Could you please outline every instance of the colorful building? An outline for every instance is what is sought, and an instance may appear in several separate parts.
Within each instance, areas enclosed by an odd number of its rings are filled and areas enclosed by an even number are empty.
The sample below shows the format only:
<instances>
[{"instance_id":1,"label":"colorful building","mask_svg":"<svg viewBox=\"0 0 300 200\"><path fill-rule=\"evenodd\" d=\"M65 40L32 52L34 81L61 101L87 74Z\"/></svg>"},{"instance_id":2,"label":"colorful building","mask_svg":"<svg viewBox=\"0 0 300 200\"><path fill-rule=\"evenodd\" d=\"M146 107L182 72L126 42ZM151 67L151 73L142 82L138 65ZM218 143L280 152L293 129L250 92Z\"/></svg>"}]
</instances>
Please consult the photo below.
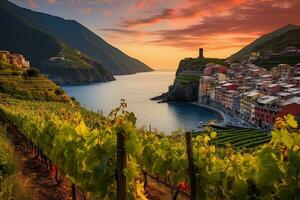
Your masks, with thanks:
<instances>
[{"instance_id":1,"label":"colorful building","mask_svg":"<svg viewBox=\"0 0 300 200\"><path fill-rule=\"evenodd\" d=\"M217 86L216 88L215 86L215 101L222 104L222 98L223 94L222 87L221 86Z\"/></svg>"},{"instance_id":2,"label":"colorful building","mask_svg":"<svg viewBox=\"0 0 300 200\"><path fill-rule=\"evenodd\" d=\"M280 98L280 99L285 101L286 100L292 98L294 95L292 93L288 92L279 92L275 94L277 95L276 96Z\"/></svg>"},{"instance_id":3,"label":"colorful building","mask_svg":"<svg viewBox=\"0 0 300 200\"><path fill-rule=\"evenodd\" d=\"M206 104L208 103L212 86L215 80L213 77L209 76L202 76L199 81L199 85L198 102Z\"/></svg>"},{"instance_id":4,"label":"colorful building","mask_svg":"<svg viewBox=\"0 0 300 200\"><path fill-rule=\"evenodd\" d=\"M10 53L7 51L0 51L0 60L2 60L6 62L9 62L9 57Z\"/></svg>"},{"instance_id":5,"label":"colorful building","mask_svg":"<svg viewBox=\"0 0 300 200\"><path fill-rule=\"evenodd\" d=\"M224 91L223 93L222 100L222 104L228 109L233 110L233 97L238 94L237 91L233 90L227 90L229 91Z\"/></svg>"},{"instance_id":6,"label":"colorful building","mask_svg":"<svg viewBox=\"0 0 300 200\"><path fill-rule=\"evenodd\" d=\"M297 86L298 87L300 87L300 76L298 77L293 77L291 81L291 83Z\"/></svg>"},{"instance_id":7,"label":"colorful building","mask_svg":"<svg viewBox=\"0 0 300 200\"><path fill-rule=\"evenodd\" d=\"M233 95L233 104L232 108L235 113L240 113L240 95L241 94L237 93Z\"/></svg>"},{"instance_id":8,"label":"colorful building","mask_svg":"<svg viewBox=\"0 0 300 200\"><path fill-rule=\"evenodd\" d=\"M282 87L278 84L270 84L266 87L266 91L267 95L273 96L274 95L279 92L280 92Z\"/></svg>"},{"instance_id":9,"label":"colorful building","mask_svg":"<svg viewBox=\"0 0 300 200\"><path fill-rule=\"evenodd\" d=\"M293 69L290 65L286 64L280 64L276 67L272 68L272 69L271 73L276 76L279 76L280 77L280 81L285 81L289 79L291 77L292 73L292 69Z\"/></svg>"},{"instance_id":10,"label":"colorful building","mask_svg":"<svg viewBox=\"0 0 300 200\"><path fill-rule=\"evenodd\" d=\"M236 90L238 87L238 85L233 83L226 83L222 85L222 89L223 87L226 91L231 90Z\"/></svg>"},{"instance_id":11,"label":"colorful building","mask_svg":"<svg viewBox=\"0 0 300 200\"><path fill-rule=\"evenodd\" d=\"M227 79L226 75L222 73L219 73L215 74L216 78L220 81L226 81Z\"/></svg>"},{"instance_id":12,"label":"colorful building","mask_svg":"<svg viewBox=\"0 0 300 200\"><path fill-rule=\"evenodd\" d=\"M244 92L241 96L240 104L240 108L241 118L242 116L245 120L249 120L249 122L253 122L255 117L255 109L256 99L263 95L255 90L253 90L253 91L245 93Z\"/></svg>"},{"instance_id":13,"label":"colorful building","mask_svg":"<svg viewBox=\"0 0 300 200\"><path fill-rule=\"evenodd\" d=\"M256 126L265 130L269 130L272 129L275 121L275 118L280 109L280 108L278 105L280 98L275 96L265 96L258 98L256 103L255 110L255 122Z\"/></svg>"},{"instance_id":14,"label":"colorful building","mask_svg":"<svg viewBox=\"0 0 300 200\"><path fill-rule=\"evenodd\" d=\"M11 54L10 52L6 51L0 51L0 59L3 60L8 63L15 66L20 69L27 69L31 66L30 65L29 61L26 60L23 55L19 54Z\"/></svg>"},{"instance_id":15,"label":"colorful building","mask_svg":"<svg viewBox=\"0 0 300 200\"><path fill-rule=\"evenodd\" d=\"M276 116L277 117L283 117L287 115L287 114L291 114L297 117L299 117L300 115L300 97L294 97L290 99L289 99L281 104L281 109Z\"/></svg>"}]
</instances>

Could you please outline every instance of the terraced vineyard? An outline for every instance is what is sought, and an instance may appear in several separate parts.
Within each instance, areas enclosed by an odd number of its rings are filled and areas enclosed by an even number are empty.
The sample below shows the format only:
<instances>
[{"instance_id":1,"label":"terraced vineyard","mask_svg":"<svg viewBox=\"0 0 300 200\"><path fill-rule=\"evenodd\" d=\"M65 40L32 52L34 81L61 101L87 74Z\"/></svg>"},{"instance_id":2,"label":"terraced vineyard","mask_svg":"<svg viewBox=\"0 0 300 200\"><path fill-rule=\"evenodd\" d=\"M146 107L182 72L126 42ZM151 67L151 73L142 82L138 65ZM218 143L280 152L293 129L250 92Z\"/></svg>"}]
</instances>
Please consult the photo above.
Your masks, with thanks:
<instances>
[{"instance_id":1,"label":"terraced vineyard","mask_svg":"<svg viewBox=\"0 0 300 200\"><path fill-rule=\"evenodd\" d=\"M1 69L2 74L0 74L0 92L8 94L16 98L28 99L43 100L47 100L62 101L65 99L62 95L64 92L56 85L51 81L45 77L41 76L37 77L25 77L22 75L9 73Z\"/></svg>"},{"instance_id":2,"label":"terraced vineyard","mask_svg":"<svg viewBox=\"0 0 300 200\"><path fill-rule=\"evenodd\" d=\"M231 129L221 130L215 130L218 134L218 136L211 142L214 144L218 146L224 146L230 143L233 147L238 148L252 148L262 144L264 144L270 141L272 136L268 133L260 130L252 129L237 129L229 128Z\"/></svg>"}]
</instances>

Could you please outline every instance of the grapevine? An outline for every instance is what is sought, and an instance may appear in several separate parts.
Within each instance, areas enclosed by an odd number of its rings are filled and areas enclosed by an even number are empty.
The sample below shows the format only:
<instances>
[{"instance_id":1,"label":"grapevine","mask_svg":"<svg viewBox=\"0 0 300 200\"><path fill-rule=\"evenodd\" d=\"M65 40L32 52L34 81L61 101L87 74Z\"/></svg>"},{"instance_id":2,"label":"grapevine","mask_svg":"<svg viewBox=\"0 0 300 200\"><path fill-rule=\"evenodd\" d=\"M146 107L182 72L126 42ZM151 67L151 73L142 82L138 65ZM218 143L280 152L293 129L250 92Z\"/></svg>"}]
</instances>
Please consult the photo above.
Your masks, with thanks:
<instances>
[{"instance_id":1,"label":"grapevine","mask_svg":"<svg viewBox=\"0 0 300 200\"><path fill-rule=\"evenodd\" d=\"M123 99L121 105L112 111L108 117L84 110L76 105L69 105L65 103L23 101L11 99L5 104L0 104L0 108L25 136L38 146L51 161L65 172L68 178L95 199L116 199L116 137L118 132L124 133L126 137L127 167L124 171L127 181L127 199L147 199L143 189L142 172L146 172L160 178L176 187L180 191L185 192L190 190L188 175L188 166L184 134L181 130L169 135L160 134L156 132L136 128L136 119L134 114L126 111L127 104ZM299 198L300 182L300 138L298 125L293 116L288 115L284 118L277 119L270 142L248 151L234 149L229 145L221 147L215 146L214 140L218 137L217 133L208 127L204 134L197 135L192 139L194 164L196 168L195 175L197 182L197 199L295 199Z\"/></svg>"}]
</instances>

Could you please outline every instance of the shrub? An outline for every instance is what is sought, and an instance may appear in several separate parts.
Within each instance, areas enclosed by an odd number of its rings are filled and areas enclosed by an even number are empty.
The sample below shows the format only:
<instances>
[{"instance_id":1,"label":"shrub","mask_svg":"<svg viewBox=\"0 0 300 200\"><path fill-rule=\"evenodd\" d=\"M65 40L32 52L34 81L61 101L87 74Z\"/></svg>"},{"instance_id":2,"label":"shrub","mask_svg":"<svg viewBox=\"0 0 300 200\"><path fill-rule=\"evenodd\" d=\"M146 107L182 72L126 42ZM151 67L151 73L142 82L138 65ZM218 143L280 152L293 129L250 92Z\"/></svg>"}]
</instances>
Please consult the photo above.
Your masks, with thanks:
<instances>
[{"instance_id":1,"label":"shrub","mask_svg":"<svg viewBox=\"0 0 300 200\"><path fill-rule=\"evenodd\" d=\"M13 71L11 75L13 76L17 76L21 75L21 73L17 71Z\"/></svg>"},{"instance_id":2,"label":"shrub","mask_svg":"<svg viewBox=\"0 0 300 200\"><path fill-rule=\"evenodd\" d=\"M65 93L65 91L63 89L59 88L58 88L55 90L55 94L60 95L66 94Z\"/></svg>"},{"instance_id":3,"label":"shrub","mask_svg":"<svg viewBox=\"0 0 300 200\"><path fill-rule=\"evenodd\" d=\"M40 71L38 69L34 68L31 68L26 71L28 77L38 77L40 75Z\"/></svg>"}]
</instances>

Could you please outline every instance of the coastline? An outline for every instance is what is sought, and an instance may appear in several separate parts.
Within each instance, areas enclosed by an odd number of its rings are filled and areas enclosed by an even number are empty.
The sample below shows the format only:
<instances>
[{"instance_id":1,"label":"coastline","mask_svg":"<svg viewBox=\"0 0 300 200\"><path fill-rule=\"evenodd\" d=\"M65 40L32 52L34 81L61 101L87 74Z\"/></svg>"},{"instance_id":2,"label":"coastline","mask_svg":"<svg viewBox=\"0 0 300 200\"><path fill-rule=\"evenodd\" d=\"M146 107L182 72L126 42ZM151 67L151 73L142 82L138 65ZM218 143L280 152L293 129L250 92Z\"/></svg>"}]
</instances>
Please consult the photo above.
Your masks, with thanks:
<instances>
[{"instance_id":1,"label":"coastline","mask_svg":"<svg viewBox=\"0 0 300 200\"><path fill-rule=\"evenodd\" d=\"M199 102L188 102L191 104L201 107L205 108L214 112L217 116L217 120L216 124L218 125L222 125L222 126L226 125L229 121L228 118L224 112L220 110L210 106L198 103Z\"/></svg>"},{"instance_id":2,"label":"coastline","mask_svg":"<svg viewBox=\"0 0 300 200\"><path fill-rule=\"evenodd\" d=\"M216 123L216 125L222 127L226 127L230 126L244 128L255 128L255 127L245 124L245 121L241 118L238 116L234 114L230 115L219 109L211 106L202 104L198 102L191 102L191 104L192 104L209 109L216 113L217 113L218 116L221 116L222 120Z\"/></svg>"}]
</instances>

